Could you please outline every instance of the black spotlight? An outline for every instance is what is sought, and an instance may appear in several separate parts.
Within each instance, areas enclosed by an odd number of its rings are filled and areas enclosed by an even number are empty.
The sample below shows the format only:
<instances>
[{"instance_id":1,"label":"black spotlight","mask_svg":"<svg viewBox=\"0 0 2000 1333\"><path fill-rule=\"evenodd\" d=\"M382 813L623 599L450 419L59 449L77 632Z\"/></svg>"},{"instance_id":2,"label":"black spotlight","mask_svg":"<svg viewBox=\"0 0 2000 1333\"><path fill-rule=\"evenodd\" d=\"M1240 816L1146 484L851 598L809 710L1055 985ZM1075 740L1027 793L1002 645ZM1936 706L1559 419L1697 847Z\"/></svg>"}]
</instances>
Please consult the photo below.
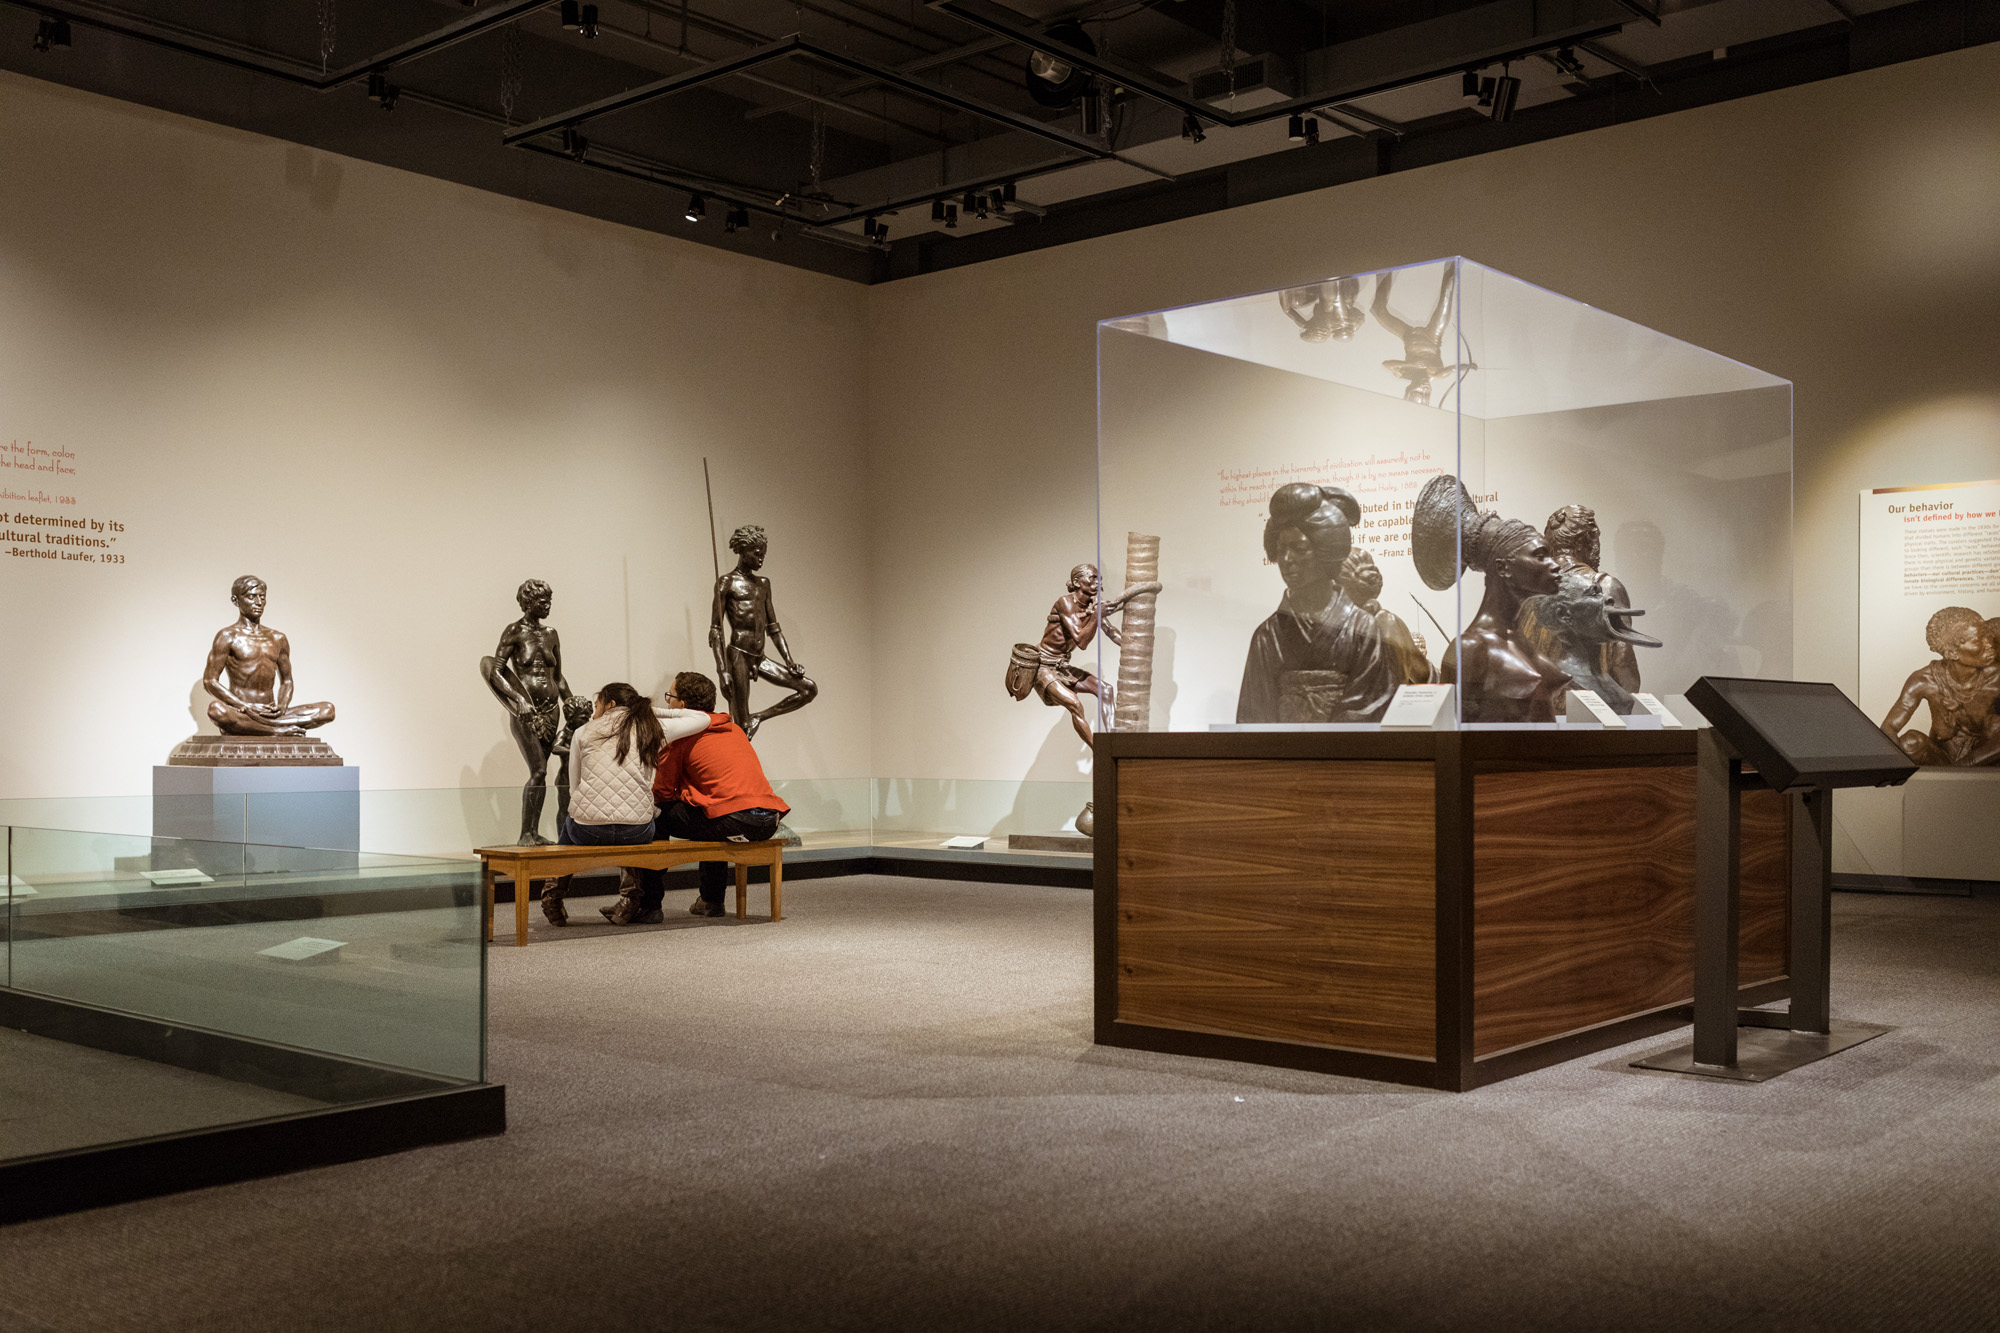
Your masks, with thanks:
<instances>
[{"instance_id":1,"label":"black spotlight","mask_svg":"<svg viewBox=\"0 0 2000 1333\"><path fill-rule=\"evenodd\" d=\"M582 19L578 0L561 0L560 9L560 25L564 30L575 31L582 27Z\"/></svg>"},{"instance_id":2,"label":"black spotlight","mask_svg":"<svg viewBox=\"0 0 2000 1333\"><path fill-rule=\"evenodd\" d=\"M685 220L690 223L699 223L705 215L706 209L704 198L699 193L691 194L684 213Z\"/></svg>"},{"instance_id":3,"label":"black spotlight","mask_svg":"<svg viewBox=\"0 0 2000 1333\"><path fill-rule=\"evenodd\" d=\"M889 226L885 223L878 223L874 237L877 244L887 247L889 239Z\"/></svg>"},{"instance_id":4,"label":"black spotlight","mask_svg":"<svg viewBox=\"0 0 2000 1333\"><path fill-rule=\"evenodd\" d=\"M1291 143L1302 143L1306 140L1305 117L1299 114L1294 114L1289 117L1288 126L1288 138Z\"/></svg>"},{"instance_id":5,"label":"black spotlight","mask_svg":"<svg viewBox=\"0 0 2000 1333\"><path fill-rule=\"evenodd\" d=\"M1039 51L1031 51L1027 60L1024 84L1032 99L1041 105L1055 109L1068 109L1094 90L1092 76L1056 56ZM1093 56L1098 50L1080 24L1072 20L1064 20L1048 27L1043 34L1053 41Z\"/></svg>"},{"instance_id":6,"label":"black spotlight","mask_svg":"<svg viewBox=\"0 0 2000 1333\"><path fill-rule=\"evenodd\" d=\"M1490 112L1491 119L1496 123L1505 123L1511 119L1521 86L1520 79L1504 74L1496 82Z\"/></svg>"},{"instance_id":7,"label":"black spotlight","mask_svg":"<svg viewBox=\"0 0 2000 1333\"><path fill-rule=\"evenodd\" d=\"M945 211L946 205L942 199L933 199L931 207L931 221L943 224L945 220Z\"/></svg>"},{"instance_id":8,"label":"black spotlight","mask_svg":"<svg viewBox=\"0 0 2000 1333\"><path fill-rule=\"evenodd\" d=\"M579 163L585 161L589 148L589 142L585 136L573 128L565 128L562 132L562 148L566 154Z\"/></svg>"},{"instance_id":9,"label":"black spotlight","mask_svg":"<svg viewBox=\"0 0 2000 1333\"><path fill-rule=\"evenodd\" d=\"M1308 115L1305 119L1305 141L1308 146L1317 145L1320 140L1319 120L1316 116Z\"/></svg>"},{"instance_id":10,"label":"black spotlight","mask_svg":"<svg viewBox=\"0 0 2000 1333\"><path fill-rule=\"evenodd\" d=\"M386 73L378 71L369 75L367 87L367 94L371 100L377 101L383 111L393 111L401 89L387 79Z\"/></svg>"},{"instance_id":11,"label":"black spotlight","mask_svg":"<svg viewBox=\"0 0 2000 1333\"><path fill-rule=\"evenodd\" d=\"M598 7L594 4L582 4L578 29L581 36L587 39L594 39L598 34Z\"/></svg>"},{"instance_id":12,"label":"black spotlight","mask_svg":"<svg viewBox=\"0 0 2000 1333\"><path fill-rule=\"evenodd\" d=\"M1561 47L1555 52L1554 62L1558 71L1570 78L1581 81L1587 79L1587 74L1571 47Z\"/></svg>"},{"instance_id":13,"label":"black spotlight","mask_svg":"<svg viewBox=\"0 0 2000 1333\"><path fill-rule=\"evenodd\" d=\"M946 228L953 229L957 228L959 211L956 205L946 204L945 208L944 224Z\"/></svg>"},{"instance_id":14,"label":"black spotlight","mask_svg":"<svg viewBox=\"0 0 2000 1333\"><path fill-rule=\"evenodd\" d=\"M1197 144L1205 141L1206 135L1197 117L1191 112L1184 116L1181 134L1184 140Z\"/></svg>"},{"instance_id":15,"label":"black spotlight","mask_svg":"<svg viewBox=\"0 0 2000 1333\"><path fill-rule=\"evenodd\" d=\"M69 49L71 45L71 30L68 20L59 18L41 18L32 44L35 51L45 53L53 49Z\"/></svg>"},{"instance_id":16,"label":"black spotlight","mask_svg":"<svg viewBox=\"0 0 2000 1333\"><path fill-rule=\"evenodd\" d=\"M1477 105L1482 108L1491 108L1496 90L1496 79L1488 75L1480 80L1479 91Z\"/></svg>"},{"instance_id":17,"label":"black spotlight","mask_svg":"<svg viewBox=\"0 0 2000 1333\"><path fill-rule=\"evenodd\" d=\"M1016 201L1016 183L1009 181L1001 188L1001 200L1006 203L1012 203Z\"/></svg>"},{"instance_id":18,"label":"black spotlight","mask_svg":"<svg viewBox=\"0 0 2000 1333\"><path fill-rule=\"evenodd\" d=\"M1461 97L1468 102L1478 102L1482 97L1481 80L1476 70L1467 70L1462 73L1461 80Z\"/></svg>"}]
</instances>

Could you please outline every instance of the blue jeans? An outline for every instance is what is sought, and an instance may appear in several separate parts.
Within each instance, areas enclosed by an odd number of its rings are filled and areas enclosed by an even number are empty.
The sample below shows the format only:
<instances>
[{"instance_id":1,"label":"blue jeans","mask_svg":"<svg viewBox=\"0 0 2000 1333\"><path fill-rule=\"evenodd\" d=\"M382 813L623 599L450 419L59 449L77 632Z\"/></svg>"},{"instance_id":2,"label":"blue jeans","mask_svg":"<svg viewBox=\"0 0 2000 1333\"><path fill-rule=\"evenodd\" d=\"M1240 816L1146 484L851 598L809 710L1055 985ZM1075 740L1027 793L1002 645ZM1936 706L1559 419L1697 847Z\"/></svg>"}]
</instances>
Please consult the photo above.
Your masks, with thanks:
<instances>
[{"instance_id":1,"label":"blue jeans","mask_svg":"<svg viewBox=\"0 0 2000 1333\"><path fill-rule=\"evenodd\" d=\"M561 842L568 845L589 846L624 846L645 844L654 841L655 821L650 821L640 824L580 824L572 818L566 818L561 829Z\"/></svg>"}]
</instances>

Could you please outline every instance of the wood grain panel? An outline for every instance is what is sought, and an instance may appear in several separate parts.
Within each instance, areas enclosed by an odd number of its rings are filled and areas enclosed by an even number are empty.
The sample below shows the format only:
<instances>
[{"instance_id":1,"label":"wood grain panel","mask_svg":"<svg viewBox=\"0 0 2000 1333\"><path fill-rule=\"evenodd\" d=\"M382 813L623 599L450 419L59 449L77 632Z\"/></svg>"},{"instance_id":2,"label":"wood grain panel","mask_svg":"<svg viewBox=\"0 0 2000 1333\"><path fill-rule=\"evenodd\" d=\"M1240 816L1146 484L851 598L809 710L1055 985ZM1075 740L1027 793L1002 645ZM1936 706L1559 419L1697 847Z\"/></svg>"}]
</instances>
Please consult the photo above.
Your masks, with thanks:
<instances>
[{"instance_id":1,"label":"wood grain panel","mask_svg":"<svg viewBox=\"0 0 2000 1333\"><path fill-rule=\"evenodd\" d=\"M1474 1053L1481 1056L1623 1017L1692 1000L1695 769L1675 766L1483 773L1476 778L1474 801ZM1771 793L1745 793L1743 828L1742 955L1739 981L1745 986L1784 975L1786 845L1782 802Z\"/></svg>"},{"instance_id":2,"label":"wood grain panel","mask_svg":"<svg viewBox=\"0 0 2000 1333\"><path fill-rule=\"evenodd\" d=\"M1434 766L1426 762L1286 760L1122 760L1117 771L1117 1017L1123 1022L1427 1058L1435 1054Z\"/></svg>"}]
</instances>

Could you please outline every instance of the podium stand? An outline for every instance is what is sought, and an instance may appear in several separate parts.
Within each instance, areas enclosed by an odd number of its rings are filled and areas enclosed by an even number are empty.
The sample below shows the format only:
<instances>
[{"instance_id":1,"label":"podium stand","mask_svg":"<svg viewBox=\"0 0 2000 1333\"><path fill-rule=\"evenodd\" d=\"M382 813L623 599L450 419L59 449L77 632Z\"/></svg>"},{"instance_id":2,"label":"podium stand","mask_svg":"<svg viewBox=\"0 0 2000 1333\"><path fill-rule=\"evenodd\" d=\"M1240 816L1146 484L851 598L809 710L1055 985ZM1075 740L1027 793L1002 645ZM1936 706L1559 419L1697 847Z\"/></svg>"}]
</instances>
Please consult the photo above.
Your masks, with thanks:
<instances>
[{"instance_id":1,"label":"podium stand","mask_svg":"<svg viewBox=\"0 0 2000 1333\"><path fill-rule=\"evenodd\" d=\"M1832 1019L1830 1001L1832 790L1841 787L1901 785L1917 771L1915 763L1832 684L1703 677L1686 694L1712 724L1698 738L1696 818L1696 912L1694 1041L1634 1062L1633 1067L1751 1082L1763 1081L1871 1039L1890 1029L1878 1025ZM1737 1007L1741 796L1745 788L1785 792L1792 804L1790 911L1790 1001L1786 1013Z\"/></svg>"}]
</instances>

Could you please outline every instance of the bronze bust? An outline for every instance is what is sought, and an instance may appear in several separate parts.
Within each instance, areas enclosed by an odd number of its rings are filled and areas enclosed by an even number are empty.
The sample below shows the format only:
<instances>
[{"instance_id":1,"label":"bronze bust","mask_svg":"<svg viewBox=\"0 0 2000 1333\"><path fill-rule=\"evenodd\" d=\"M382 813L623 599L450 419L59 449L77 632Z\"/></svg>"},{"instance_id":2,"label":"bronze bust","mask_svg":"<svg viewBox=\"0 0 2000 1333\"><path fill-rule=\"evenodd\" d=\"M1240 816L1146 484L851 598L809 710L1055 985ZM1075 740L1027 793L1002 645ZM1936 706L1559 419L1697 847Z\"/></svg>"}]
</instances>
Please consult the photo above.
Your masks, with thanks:
<instances>
[{"instance_id":1,"label":"bronze bust","mask_svg":"<svg viewBox=\"0 0 2000 1333\"><path fill-rule=\"evenodd\" d=\"M1527 524L1479 510L1455 475L1439 474L1421 489L1412 518L1412 557L1421 578L1432 590L1450 589L1468 566L1486 575L1480 610L1444 652L1438 679L1460 686L1462 719L1468 723L1554 722L1554 701L1570 683L1570 675L1535 650L1519 628L1521 606L1528 597L1558 592L1557 564L1542 533Z\"/></svg>"},{"instance_id":2,"label":"bronze bust","mask_svg":"<svg viewBox=\"0 0 2000 1333\"><path fill-rule=\"evenodd\" d=\"M1983 619L1971 608L1955 606L1936 611L1926 626L1926 643L1939 658L1912 673L1881 726L1920 765L1973 767L2000 765L2000 665L1996 665L2000 623ZM1928 703L1932 722L1929 732L1905 730L1920 703Z\"/></svg>"},{"instance_id":3,"label":"bronze bust","mask_svg":"<svg viewBox=\"0 0 2000 1333\"><path fill-rule=\"evenodd\" d=\"M245 575L233 582L230 595L239 612L238 620L216 633L206 664L202 683L212 698L206 713L223 734L241 736L297 736L335 720L335 705L325 702L293 706L293 680L288 637L262 623L269 586L257 576Z\"/></svg>"},{"instance_id":4,"label":"bronze bust","mask_svg":"<svg viewBox=\"0 0 2000 1333\"><path fill-rule=\"evenodd\" d=\"M1249 646L1235 715L1238 723L1354 723L1380 720L1398 685L1412 682L1413 665L1384 639L1378 617L1362 609L1340 585L1340 575L1351 549L1351 527L1360 520L1359 502L1341 487L1293 483L1279 488L1270 498L1263 540L1266 558L1277 566L1286 586L1279 608L1257 627Z\"/></svg>"},{"instance_id":5,"label":"bronze bust","mask_svg":"<svg viewBox=\"0 0 2000 1333\"><path fill-rule=\"evenodd\" d=\"M1631 631L1630 616L1642 613L1630 610L1630 597L1622 581L1601 570L1601 532L1593 509L1574 503L1552 513L1544 527L1544 535L1566 581L1572 574L1596 584L1608 609L1613 613L1613 627ZM1596 639L1593 675L1611 677L1626 693L1635 693L1643 687L1634 646L1660 646L1644 636L1630 638L1620 635L1609 640ZM1569 650L1557 651L1531 633L1530 639L1544 655L1555 659Z\"/></svg>"},{"instance_id":6,"label":"bronze bust","mask_svg":"<svg viewBox=\"0 0 2000 1333\"><path fill-rule=\"evenodd\" d=\"M753 738L762 722L804 707L816 698L817 686L794 659L774 609L770 580L759 573L768 553L768 539L762 527L747 524L734 531L728 545L738 557L737 565L717 578L709 640L717 664L719 691L734 722ZM751 685L759 678L790 692L766 708L752 713L750 706Z\"/></svg>"},{"instance_id":7,"label":"bronze bust","mask_svg":"<svg viewBox=\"0 0 2000 1333\"><path fill-rule=\"evenodd\" d=\"M1348 277L1328 282L1319 283L1281 291L1278 296L1280 307L1298 328L1300 340L1310 343L1331 341L1350 342L1367 318L1359 306L1360 278Z\"/></svg>"},{"instance_id":8,"label":"bronze bust","mask_svg":"<svg viewBox=\"0 0 2000 1333\"><path fill-rule=\"evenodd\" d=\"M480 673L490 689L508 711L510 729L530 773L523 788L520 845L542 845L551 842L538 831L547 790L547 769L551 758L557 759L558 830L568 809L567 736L591 716L593 701L573 694L563 675L559 636L543 622L552 609L553 591L540 579L528 579L516 592L522 616L503 629L495 655L480 659Z\"/></svg>"},{"instance_id":9,"label":"bronze bust","mask_svg":"<svg viewBox=\"0 0 2000 1333\"><path fill-rule=\"evenodd\" d=\"M1569 565L1559 574L1557 592L1527 598L1522 605L1520 623L1524 638L1571 677L1572 687L1595 692L1613 712L1627 716L1641 710L1634 693L1608 663L1610 649L1621 649L1629 654L1634 646L1657 647L1661 644L1630 629L1628 619L1644 612L1614 601L1604 577L1587 568Z\"/></svg>"}]
</instances>

